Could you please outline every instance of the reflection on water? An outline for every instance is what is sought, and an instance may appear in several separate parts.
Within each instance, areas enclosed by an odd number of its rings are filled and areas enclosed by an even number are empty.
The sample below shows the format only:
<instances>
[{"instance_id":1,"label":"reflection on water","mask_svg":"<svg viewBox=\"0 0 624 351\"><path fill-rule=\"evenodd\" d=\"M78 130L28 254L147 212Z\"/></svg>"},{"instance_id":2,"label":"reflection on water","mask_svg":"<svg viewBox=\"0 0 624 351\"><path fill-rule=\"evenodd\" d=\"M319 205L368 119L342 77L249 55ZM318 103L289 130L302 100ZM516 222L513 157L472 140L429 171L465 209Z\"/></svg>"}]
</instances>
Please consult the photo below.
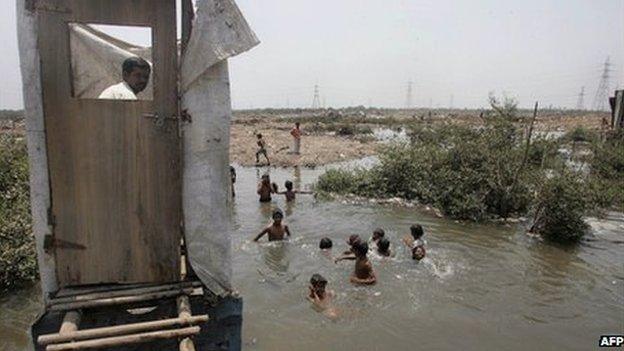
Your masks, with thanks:
<instances>
[{"instance_id":1,"label":"reflection on water","mask_svg":"<svg viewBox=\"0 0 624 351\"><path fill-rule=\"evenodd\" d=\"M367 204L359 205L344 205L338 202L318 201L311 195L298 195L295 203L287 204L283 196L276 196L270 204L259 204L255 186L267 168L237 168L237 193L234 206L233 256L234 284L244 297L243 343L248 350L515 350L594 349L599 335L621 333L624 327L624 217L617 213L609 213L606 220L588 219L594 231L585 243L572 248L546 244L536 238L527 236L520 227L460 223L423 214L414 209ZM334 246L330 255L335 257L346 249L345 237L354 232L368 239L376 227L383 227L396 255L393 259L370 256L378 277L378 285L357 288L348 282L354 263L347 261L336 264L317 248L320 238L327 236L333 240ZM0 302L0 350L28 350L28 327L40 307L38 291L33 289L4 297ZM314 311L305 299L309 278L318 272L329 280L328 288L336 292L335 304L341 317L335 322ZM269 224L271 212L274 207L282 208L293 237L285 243L252 242L253 237ZM414 222L424 225L428 246L427 257L419 263L410 260L408 250L400 245L400 239ZM272 181L282 185L285 180L292 180L297 188L307 189L324 169L274 169L270 171Z\"/></svg>"}]
</instances>

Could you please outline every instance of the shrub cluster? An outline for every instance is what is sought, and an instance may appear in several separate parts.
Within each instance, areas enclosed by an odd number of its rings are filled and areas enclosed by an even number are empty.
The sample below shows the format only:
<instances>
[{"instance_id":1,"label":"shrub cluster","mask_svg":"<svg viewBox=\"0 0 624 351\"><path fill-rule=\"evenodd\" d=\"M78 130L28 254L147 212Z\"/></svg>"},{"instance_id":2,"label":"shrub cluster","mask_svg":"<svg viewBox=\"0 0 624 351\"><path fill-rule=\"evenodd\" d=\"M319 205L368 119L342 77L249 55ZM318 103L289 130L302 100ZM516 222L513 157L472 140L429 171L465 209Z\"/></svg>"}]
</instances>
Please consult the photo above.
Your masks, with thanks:
<instances>
[{"instance_id":1,"label":"shrub cluster","mask_svg":"<svg viewBox=\"0 0 624 351\"><path fill-rule=\"evenodd\" d=\"M34 240L31 228L31 218L29 202L28 165L26 146L23 138L12 134L0 134L0 292L15 288L37 279L37 267Z\"/></svg>"},{"instance_id":2,"label":"shrub cluster","mask_svg":"<svg viewBox=\"0 0 624 351\"><path fill-rule=\"evenodd\" d=\"M379 153L380 163L371 169L350 171L330 170L319 178L317 185L319 191L381 198L398 197L436 206L451 218L479 221L497 217L522 216L532 213L535 220L533 230L554 241L569 242L580 240L586 230L584 219L589 210L622 205L624 166L624 139L622 134L612 135L604 142L590 131L578 130L559 140L535 137L528 139L529 121L518 116L514 102L507 99L501 102L491 98L492 110L483 117L484 125L478 128L456 125L429 125L415 124L410 126L410 143L394 144L383 147ZM558 152L565 142L591 141L593 150L589 160L589 175L566 168L564 156Z\"/></svg>"}]
</instances>

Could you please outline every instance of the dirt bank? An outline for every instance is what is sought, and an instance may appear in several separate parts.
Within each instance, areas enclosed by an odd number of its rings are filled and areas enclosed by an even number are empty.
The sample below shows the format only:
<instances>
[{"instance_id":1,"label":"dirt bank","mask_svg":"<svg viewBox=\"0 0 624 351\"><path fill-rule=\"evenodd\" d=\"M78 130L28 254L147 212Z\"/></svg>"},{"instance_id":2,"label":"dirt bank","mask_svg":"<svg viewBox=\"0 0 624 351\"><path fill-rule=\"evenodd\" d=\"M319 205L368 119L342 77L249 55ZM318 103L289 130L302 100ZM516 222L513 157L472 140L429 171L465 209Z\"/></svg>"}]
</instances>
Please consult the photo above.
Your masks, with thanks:
<instances>
[{"instance_id":1,"label":"dirt bank","mask_svg":"<svg viewBox=\"0 0 624 351\"><path fill-rule=\"evenodd\" d=\"M261 123L234 123L231 130L230 155L231 162L247 166L255 166L255 154L257 150L256 140L256 134L261 133L268 146L268 153L272 165L281 166L290 166L299 165L308 167L359 158L375 154L376 143L365 138L360 138L356 136L338 136L327 133L321 134L306 132L308 125L304 123L301 127L304 133L301 143L301 155L294 155L289 153L293 143L290 134L291 124L276 122L263 122ZM266 162L261 155L261 163Z\"/></svg>"}]
</instances>

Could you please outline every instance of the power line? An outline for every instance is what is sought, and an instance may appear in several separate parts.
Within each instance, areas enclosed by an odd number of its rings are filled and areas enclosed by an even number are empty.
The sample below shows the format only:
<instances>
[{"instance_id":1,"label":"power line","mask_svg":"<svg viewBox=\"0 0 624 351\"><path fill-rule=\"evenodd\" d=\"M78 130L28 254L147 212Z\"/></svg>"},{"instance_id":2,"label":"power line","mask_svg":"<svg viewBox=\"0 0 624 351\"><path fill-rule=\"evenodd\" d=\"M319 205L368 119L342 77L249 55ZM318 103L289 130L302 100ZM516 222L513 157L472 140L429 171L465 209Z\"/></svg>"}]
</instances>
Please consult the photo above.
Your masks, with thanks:
<instances>
[{"instance_id":1,"label":"power line","mask_svg":"<svg viewBox=\"0 0 624 351\"><path fill-rule=\"evenodd\" d=\"M413 106L413 92L412 85L413 87L413 83L410 79L410 81L408 81L407 86L406 100L405 107L408 108L412 108Z\"/></svg>"},{"instance_id":2,"label":"power line","mask_svg":"<svg viewBox=\"0 0 624 351\"><path fill-rule=\"evenodd\" d=\"M578 110L584 110L584 104L585 88L583 85L581 88L580 94L579 92L576 108Z\"/></svg>"},{"instance_id":3,"label":"power line","mask_svg":"<svg viewBox=\"0 0 624 351\"><path fill-rule=\"evenodd\" d=\"M600 80L593 103L593 109L597 111L601 111L605 110L606 103L608 98L609 82L609 75L611 71L610 66L611 66L609 57L605 61L603 70L601 76Z\"/></svg>"},{"instance_id":4,"label":"power line","mask_svg":"<svg viewBox=\"0 0 624 351\"><path fill-rule=\"evenodd\" d=\"M320 98L319 87L317 83L314 87L314 96L312 104L312 109L318 109L321 107L321 103Z\"/></svg>"}]
</instances>

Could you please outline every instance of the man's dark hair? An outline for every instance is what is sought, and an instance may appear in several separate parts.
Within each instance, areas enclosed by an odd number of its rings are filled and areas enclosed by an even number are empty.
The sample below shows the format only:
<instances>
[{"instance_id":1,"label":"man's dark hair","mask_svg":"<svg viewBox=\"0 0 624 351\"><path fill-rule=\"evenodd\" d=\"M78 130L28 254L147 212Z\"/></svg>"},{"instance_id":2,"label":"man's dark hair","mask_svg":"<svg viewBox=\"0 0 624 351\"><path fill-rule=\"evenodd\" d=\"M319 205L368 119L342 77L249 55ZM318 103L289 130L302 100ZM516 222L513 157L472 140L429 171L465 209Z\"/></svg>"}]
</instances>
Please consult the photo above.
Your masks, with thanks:
<instances>
[{"instance_id":1,"label":"man's dark hair","mask_svg":"<svg viewBox=\"0 0 624 351\"><path fill-rule=\"evenodd\" d=\"M257 138L262 138L262 134L259 133L255 136L257 136Z\"/></svg>"},{"instance_id":2,"label":"man's dark hair","mask_svg":"<svg viewBox=\"0 0 624 351\"><path fill-rule=\"evenodd\" d=\"M377 248L378 246L379 251L384 252L388 252L390 244L389 240L385 238L381 238L377 243Z\"/></svg>"},{"instance_id":3,"label":"man's dark hair","mask_svg":"<svg viewBox=\"0 0 624 351\"><path fill-rule=\"evenodd\" d=\"M122 69L123 73L131 73L135 68L146 69L151 72L151 68L148 62L142 58L138 57L130 57L123 61L122 65Z\"/></svg>"},{"instance_id":4,"label":"man's dark hair","mask_svg":"<svg viewBox=\"0 0 624 351\"><path fill-rule=\"evenodd\" d=\"M354 252L356 256L366 256L367 253L369 248L367 243L363 241L360 240L355 242L352 247L353 251Z\"/></svg>"},{"instance_id":5,"label":"man's dark hair","mask_svg":"<svg viewBox=\"0 0 624 351\"><path fill-rule=\"evenodd\" d=\"M422 226L418 224L415 224L410 227L411 234L414 239L418 239L424 235L424 232Z\"/></svg>"},{"instance_id":6,"label":"man's dark hair","mask_svg":"<svg viewBox=\"0 0 624 351\"><path fill-rule=\"evenodd\" d=\"M325 237L320 240L319 247L321 249L328 249L332 248L333 244L331 239L327 237Z\"/></svg>"},{"instance_id":7,"label":"man's dark hair","mask_svg":"<svg viewBox=\"0 0 624 351\"><path fill-rule=\"evenodd\" d=\"M310 280L310 284L314 286L317 285L322 284L326 285L327 283L327 281L322 275L318 274L313 274Z\"/></svg>"},{"instance_id":8,"label":"man's dark hair","mask_svg":"<svg viewBox=\"0 0 624 351\"><path fill-rule=\"evenodd\" d=\"M293 185L292 181L288 180L286 182L285 180L285 185L286 189L291 190L292 190L293 186Z\"/></svg>"}]
</instances>

